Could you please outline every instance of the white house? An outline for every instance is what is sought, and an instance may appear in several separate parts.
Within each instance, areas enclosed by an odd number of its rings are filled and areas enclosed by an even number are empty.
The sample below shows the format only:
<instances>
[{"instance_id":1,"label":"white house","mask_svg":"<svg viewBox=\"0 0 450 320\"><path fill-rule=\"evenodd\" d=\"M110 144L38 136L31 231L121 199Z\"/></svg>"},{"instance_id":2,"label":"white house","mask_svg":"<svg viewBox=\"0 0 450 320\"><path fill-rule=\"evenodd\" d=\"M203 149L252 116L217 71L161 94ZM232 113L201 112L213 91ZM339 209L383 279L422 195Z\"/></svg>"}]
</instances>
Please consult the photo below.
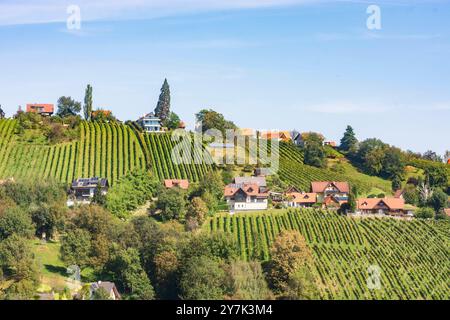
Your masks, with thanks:
<instances>
[{"instance_id":1,"label":"white house","mask_svg":"<svg viewBox=\"0 0 450 320\"><path fill-rule=\"evenodd\" d=\"M153 133L154 132L162 132L161 121L158 117L157 118L153 112L148 114L147 114L137 120L137 123L143 128L145 132Z\"/></svg>"},{"instance_id":2,"label":"white house","mask_svg":"<svg viewBox=\"0 0 450 320\"><path fill-rule=\"evenodd\" d=\"M224 196L231 211L237 211L260 210L266 210L268 206L268 192L263 190L256 184L229 184L225 188Z\"/></svg>"},{"instance_id":3,"label":"white house","mask_svg":"<svg viewBox=\"0 0 450 320\"><path fill-rule=\"evenodd\" d=\"M224 196L228 204L231 211L265 210L267 210L269 194L265 177L236 177L233 184L228 184L225 188Z\"/></svg>"}]
</instances>

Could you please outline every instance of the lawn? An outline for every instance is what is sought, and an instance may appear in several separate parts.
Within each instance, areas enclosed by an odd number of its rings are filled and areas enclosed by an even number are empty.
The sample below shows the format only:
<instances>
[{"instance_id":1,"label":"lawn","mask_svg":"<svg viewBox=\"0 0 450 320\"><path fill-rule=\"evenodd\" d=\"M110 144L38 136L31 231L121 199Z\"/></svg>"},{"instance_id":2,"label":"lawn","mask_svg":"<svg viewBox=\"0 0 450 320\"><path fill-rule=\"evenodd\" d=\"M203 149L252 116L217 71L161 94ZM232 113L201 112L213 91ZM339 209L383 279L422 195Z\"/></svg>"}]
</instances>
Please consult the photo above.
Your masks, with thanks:
<instances>
[{"instance_id":1,"label":"lawn","mask_svg":"<svg viewBox=\"0 0 450 320\"><path fill-rule=\"evenodd\" d=\"M52 288L58 290L62 290L66 285L66 280L68 275L64 264L59 257L60 243L51 241L43 242L40 240L32 240L31 243L37 264L40 272L41 282L41 287L46 288Z\"/></svg>"},{"instance_id":2,"label":"lawn","mask_svg":"<svg viewBox=\"0 0 450 320\"><path fill-rule=\"evenodd\" d=\"M47 292L52 290L63 290L67 285L67 279L69 275L67 272L67 268L63 261L60 258L59 254L61 243L52 241L42 242L41 240L35 239L30 242L34 253L36 262L40 272L41 291ZM90 282L95 281L95 277L91 268L85 268L81 274L81 280L84 282Z\"/></svg>"}]
</instances>

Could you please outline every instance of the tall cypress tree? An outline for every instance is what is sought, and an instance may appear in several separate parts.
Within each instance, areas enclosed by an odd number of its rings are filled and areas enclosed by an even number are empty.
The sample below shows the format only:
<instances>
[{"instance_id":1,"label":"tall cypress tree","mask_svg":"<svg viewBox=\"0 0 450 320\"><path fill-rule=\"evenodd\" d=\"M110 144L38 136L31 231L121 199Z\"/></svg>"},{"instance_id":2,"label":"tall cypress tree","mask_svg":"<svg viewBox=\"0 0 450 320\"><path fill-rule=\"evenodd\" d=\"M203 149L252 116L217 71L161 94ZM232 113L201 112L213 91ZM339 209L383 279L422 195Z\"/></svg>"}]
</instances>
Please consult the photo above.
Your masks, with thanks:
<instances>
[{"instance_id":1,"label":"tall cypress tree","mask_svg":"<svg viewBox=\"0 0 450 320\"><path fill-rule=\"evenodd\" d=\"M90 120L91 118L93 102L92 95L92 86L89 84L88 84L85 92L84 105L84 114L85 120Z\"/></svg>"},{"instance_id":2,"label":"tall cypress tree","mask_svg":"<svg viewBox=\"0 0 450 320\"><path fill-rule=\"evenodd\" d=\"M0 119L3 119L5 116L5 114L0 104Z\"/></svg>"},{"instance_id":3,"label":"tall cypress tree","mask_svg":"<svg viewBox=\"0 0 450 320\"><path fill-rule=\"evenodd\" d=\"M157 117L160 118L163 123L165 122L165 121L168 117L170 113L170 90L169 85L167 79L165 79L163 84L157 105L154 112Z\"/></svg>"},{"instance_id":4,"label":"tall cypress tree","mask_svg":"<svg viewBox=\"0 0 450 320\"><path fill-rule=\"evenodd\" d=\"M352 127L351 126L347 126L346 130L343 137L340 142L340 146L341 150L346 151L348 151L354 149L354 148L358 142Z\"/></svg>"}]
</instances>

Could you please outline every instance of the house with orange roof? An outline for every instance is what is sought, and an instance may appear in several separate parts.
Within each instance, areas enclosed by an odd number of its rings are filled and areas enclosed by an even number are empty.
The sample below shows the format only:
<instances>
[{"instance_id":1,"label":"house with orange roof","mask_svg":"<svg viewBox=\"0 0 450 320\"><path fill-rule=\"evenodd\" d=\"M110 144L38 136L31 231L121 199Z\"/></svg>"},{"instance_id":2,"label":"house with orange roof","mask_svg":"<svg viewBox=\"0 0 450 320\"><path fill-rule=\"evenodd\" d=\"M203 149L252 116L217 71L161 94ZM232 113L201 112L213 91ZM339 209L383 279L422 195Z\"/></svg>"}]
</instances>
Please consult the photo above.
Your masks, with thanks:
<instances>
[{"instance_id":1,"label":"house with orange roof","mask_svg":"<svg viewBox=\"0 0 450 320\"><path fill-rule=\"evenodd\" d=\"M290 131L283 130L285 131L266 131L260 132L260 137L263 139L272 140L276 140L280 141L287 142L291 141L291 135Z\"/></svg>"},{"instance_id":2,"label":"house with orange roof","mask_svg":"<svg viewBox=\"0 0 450 320\"><path fill-rule=\"evenodd\" d=\"M266 210L268 206L269 191L266 186L266 182L264 177L237 177L232 184L226 185L224 192L224 197L229 207L231 212L238 211L261 210Z\"/></svg>"},{"instance_id":3,"label":"house with orange roof","mask_svg":"<svg viewBox=\"0 0 450 320\"><path fill-rule=\"evenodd\" d=\"M402 215L410 213L405 208L405 203L404 199L400 198L395 198L392 197L388 198L362 198L357 200L357 212L363 214L373 214L396 215Z\"/></svg>"},{"instance_id":4,"label":"house with orange roof","mask_svg":"<svg viewBox=\"0 0 450 320\"><path fill-rule=\"evenodd\" d=\"M334 203L337 204L341 204L347 202L350 191L350 188L348 182L326 181L312 181L311 184L311 192L317 194L317 202L322 203L328 202L330 204Z\"/></svg>"},{"instance_id":5,"label":"house with orange roof","mask_svg":"<svg viewBox=\"0 0 450 320\"><path fill-rule=\"evenodd\" d=\"M317 201L317 194L315 193L290 192L285 194L286 198L285 205L289 207L298 208L310 207L316 203Z\"/></svg>"},{"instance_id":6,"label":"house with orange roof","mask_svg":"<svg viewBox=\"0 0 450 320\"><path fill-rule=\"evenodd\" d=\"M49 116L53 115L54 111L54 105L52 104L42 104L36 103L34 104L27 104L26 107L26 112L29 113L37 113L44 116Z\"/></svg>"},{"instance_id":7,"label":"house with orange roof","mask_svg":"<svg viewBox=\"0 0 450 320\"><path fill-rule=\"evenodd\" d=\"M177 187L181 189L187 190L189 187L189 181L184 179L168 179L164 180L164 186L169 189Z\"/></svg>"},{"instance_id":8,"label":"house with orange roof","mask_svg":"<svg viewBox=\"0 0 450 320\"><path fill-rule=\"evenodd\" d=\"M256 131L254 129L250 128L239 128L237 132L237 135L248 137L256 137Z\"/></svg>"}]
</instances>

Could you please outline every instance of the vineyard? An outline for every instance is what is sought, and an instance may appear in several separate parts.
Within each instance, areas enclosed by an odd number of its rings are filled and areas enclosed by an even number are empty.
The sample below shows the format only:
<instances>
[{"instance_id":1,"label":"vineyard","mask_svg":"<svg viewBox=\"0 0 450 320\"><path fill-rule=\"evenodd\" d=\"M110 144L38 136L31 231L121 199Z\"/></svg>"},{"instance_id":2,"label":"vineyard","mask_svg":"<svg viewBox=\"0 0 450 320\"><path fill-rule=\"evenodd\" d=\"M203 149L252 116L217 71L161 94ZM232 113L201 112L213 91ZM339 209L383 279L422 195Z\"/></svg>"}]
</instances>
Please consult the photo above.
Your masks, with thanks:
<instances>
[{"instance_id":1,"label":"vineyard","mask_svg":"<svg viewBox=\"0 0 450 320\"><path fill-rule=\"evenodd\" d=\"M200 152L192 152L191 163L185 163L177 164L172 161L172 151L178 142L172 140L171 134L167 133L152 134L148 134L140 132L135 127L135 131L146 154L145 155L155 173L161 179L187 179L192 182L198 181L209 171L213 169L211 156L202 150L201 154L206 154L209 158L204 161L203 162L199 155ZM194 151L194 143L189 147Z\"/></svg>"},{"instance_id":2,"label":"vineyard","mask_svg":"<svg viewBox=\"0 0 450 320\"><path fill-rule=\"evenodd\" d=\"M80 139L72 142L53 145L28 143L19 141L15 134L16 120L0 120L0 179L12 177L20 180L51 179L65 183L69 183L79 177L91 177L95 176L108 178L110 184L114 184L120 177L135 169L152 168L154 172L160 179L169 178L180 178L198 181L207 171L212 170L213 166L204 164L173 164L171 157L171 152L174 145L169 134L143 134L133 126L115 123L81 122L80 129Z\"/></svg>"},{"instance_id":3,"label":"vineyard","mask_svg":"<svg viewBox=\"0 0 450 320\"><path fill-rule=\"evenodd\" d=\"M290 185L298 187L303 190L309 190L311 181L347 181L352 185L357 186L360 193L368 192L373 188L377 188L390 193L391 186L390 182L377 177L368 176L359 172L349 164L347 166L352 172L341 173L335 172L329 169L323 169L310 166L303 164L303 152L292 144L284 143L280 143L280 164L279 177L285 182Z\"/></svg>"},{"instance_id":4,"label":"vineyard","mask_svg":"<svg viewBox=\"0 0 450 320\"><path fill-rule=\"evenodd\" d=\"M313 252L315 263L314 272L317 276L318 285L322 299L449 299L450 263L448 259L450 240L450 224L446 221L437 222L416 220L406 221L393 219L371 218L360 219L343 217L333 213L310 209L305 209L300 211L288 210L248 213L233 215L223 214L210 219L205 225L207 231L223 231L232 234L240 249L241 257L246 260L256 259L265 261L269 259L269 249L274 239L281 230L298 230L305 238ZM370 266L380 268L380 289L370 290L367 285L368 271Z\"/></svg>"}]
</instances>

